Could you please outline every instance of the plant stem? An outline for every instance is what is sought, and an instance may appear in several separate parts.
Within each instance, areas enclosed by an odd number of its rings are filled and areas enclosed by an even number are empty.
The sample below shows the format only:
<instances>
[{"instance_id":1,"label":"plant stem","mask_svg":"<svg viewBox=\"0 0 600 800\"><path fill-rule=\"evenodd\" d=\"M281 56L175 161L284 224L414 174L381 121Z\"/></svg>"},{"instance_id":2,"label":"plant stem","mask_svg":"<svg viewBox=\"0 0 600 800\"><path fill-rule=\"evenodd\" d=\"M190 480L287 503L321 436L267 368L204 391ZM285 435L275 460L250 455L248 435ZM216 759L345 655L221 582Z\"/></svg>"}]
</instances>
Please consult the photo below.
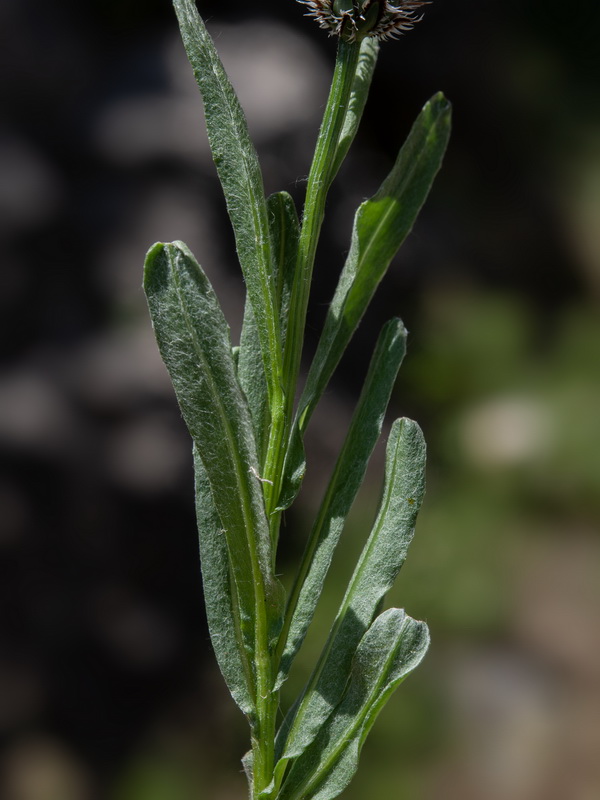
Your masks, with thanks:
<instances>
[{"instance_id":1,"label":"plant stem","mask_svg":"<svg viewBox=\"0 0 600 800\"><path fill-rule=\"evenodd\" d=\"M339 167L339 161L335 157L359 61L360 42L347 43L340 38L331 89L317 141L314 157L308 178L303 220L299 243L298 258L291 292L289 316L283 358L283 387L285 402L285 411L283 418L273 419L265 466L265 477L274 483L265 485L265 498L267 513L272 519L272 539L276 542L280 514L274 514L278 502L282 483L282 472L286 449L283 445L290 434L298 375L300 367L305 324L312 274L319 235L324 216L326 195Z\"/></svg>"},{"instance_id":2,"label":"plant stem","mask_svg":"<svg viewBox=\"0 0 600 800\"><path fill-rule=\"evenodd\" d=\"M270 656L267 652L264 657L257 656L255 662L257 670L257 708L258 720L252 731L253 772L252 797L257 799L261 793L271 783L274 766L274 745L277 707L278 707L277 693L273 693L272 688L273 681Z\"/></svg>"},{"instance_id":3,"label":"plant stem","mask_svg":"<svg viewBox=\"0 0 600 800\"><path fill-rule=\"evenodd\" d=\"M270 521L272 539L275 547L278 535L280 514L275 512L281 489L285 449L284 445L290 432L300 362L311 279L319 235L323 219L327 192L338 168L334 158L345 118L358 64L360 44L340 41L330 93L318 138L314 157L308 179L304 215L299 244L298 258L291 293L286 340L283 356L282 386L285 399L285 408L271 408L272 420L264 472L265 505ZM253 798L258 798L272 780L274 764L274 745L277 703L277 695L272 692L273 682L277 674L278 658L272 660L260 644L256 653L257 719L252 735L253 758Z\"/></svg>"}]
</instances>

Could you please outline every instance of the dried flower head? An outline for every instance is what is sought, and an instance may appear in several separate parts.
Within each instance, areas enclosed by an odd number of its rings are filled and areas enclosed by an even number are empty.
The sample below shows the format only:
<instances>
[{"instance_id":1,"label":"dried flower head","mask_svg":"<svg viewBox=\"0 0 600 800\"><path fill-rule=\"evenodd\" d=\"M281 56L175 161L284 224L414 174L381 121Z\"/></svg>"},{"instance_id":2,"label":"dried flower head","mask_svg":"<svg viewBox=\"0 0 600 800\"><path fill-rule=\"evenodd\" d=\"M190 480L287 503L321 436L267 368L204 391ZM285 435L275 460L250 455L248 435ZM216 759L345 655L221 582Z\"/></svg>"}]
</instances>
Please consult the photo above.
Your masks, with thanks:
<instances>
[{"instance_id":1,"label":"dried flower head","mask_svg":"<svg viewBox=\"0 0 600 800\"><path fill-rule=\"evenodd\" d=\"M432 1L430 0L396 0L397 5L393 5L387 0L298 0L310 8L308 15L314 17L322 28L329 31L331 35L337 35L348 41L362 40L365 36L376 37L382 40L395 38L402 33L411 29L422 17L416 15L416 10Z\"/></svg>"}]
</instances>

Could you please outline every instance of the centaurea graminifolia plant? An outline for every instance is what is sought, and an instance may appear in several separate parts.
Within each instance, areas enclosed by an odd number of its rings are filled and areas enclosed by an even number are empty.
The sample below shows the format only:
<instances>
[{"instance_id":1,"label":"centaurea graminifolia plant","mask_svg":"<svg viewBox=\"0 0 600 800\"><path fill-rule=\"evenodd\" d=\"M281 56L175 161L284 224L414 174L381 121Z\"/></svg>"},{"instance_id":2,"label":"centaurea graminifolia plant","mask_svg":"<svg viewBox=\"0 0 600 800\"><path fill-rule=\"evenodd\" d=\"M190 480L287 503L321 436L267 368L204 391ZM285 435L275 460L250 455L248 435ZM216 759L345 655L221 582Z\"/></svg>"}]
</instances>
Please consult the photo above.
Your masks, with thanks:
<instances>
[{"instance_id":1,"label":"centaurea graminifolia plant","mask_svg":"<svg viewBox=\"0 0 600 800\"><path fill-rule=\"evenodd\" d=\"M387 268L412 227L442 161L450 130L450 104L438 93L422 109L392 169L375 195L361 204L356 213L348 252L299 401L295 404L312 272L329 188L353 140L364 109L381 41L411 29L424 2L375 0L301 0L321 26L339 39L332 85L309 174L301 222L291 197L282 191L265 198L261 172L242 109L193 0L173 0L183 41L203 98L210 145L227 204L247 293L240 345L232 348L228 326L206 275L184 243L154 244L146 258L144 283L156 337L194 444L197 518L207 618L216 657L233 698L248 719L252 747L244 759L252 800L331 800L343 790L355 773L361 747L381 708L397 686L421 662L429 643L428 627L395 607L382 611L383 602L406 557L424 491L425 445L418 424L405 418L394 421L387 442L384 486L377 515L319 658L306 685L283 719L278 719L281 688L312 619L336 546L380 432L393 385L405 352L406 331L400 319L391 319L381 330L356 408L288 595L274 574L281 516L296 498L305 472L304 437L313 412Z\"/></svg>"}]
</instances>

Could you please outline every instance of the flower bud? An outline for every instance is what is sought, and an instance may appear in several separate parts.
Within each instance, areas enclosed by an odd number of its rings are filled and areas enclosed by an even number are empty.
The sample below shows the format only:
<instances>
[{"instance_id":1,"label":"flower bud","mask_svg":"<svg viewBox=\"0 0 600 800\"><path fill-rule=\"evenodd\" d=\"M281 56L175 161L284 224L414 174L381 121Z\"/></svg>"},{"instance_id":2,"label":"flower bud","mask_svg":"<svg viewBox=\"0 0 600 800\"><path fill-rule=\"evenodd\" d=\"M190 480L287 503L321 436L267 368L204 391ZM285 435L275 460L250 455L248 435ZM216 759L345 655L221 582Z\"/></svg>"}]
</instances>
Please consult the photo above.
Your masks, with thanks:
<instances>
[{"instance_id":1,"label":"flower bud","mask_svg":"<svg viewBox=\"0 0 600 800\"><path fill-rule=\"evenodd\" d=\"M397 0L397 5L393 5L387 0L298 0L310 8L307 15L315 18L321 27L349 42L360 41L367 36L376 37L383 40L396 37L411 28L422 18L416 15L416 10L431 0Z\"/></svg>"}]
</instances>

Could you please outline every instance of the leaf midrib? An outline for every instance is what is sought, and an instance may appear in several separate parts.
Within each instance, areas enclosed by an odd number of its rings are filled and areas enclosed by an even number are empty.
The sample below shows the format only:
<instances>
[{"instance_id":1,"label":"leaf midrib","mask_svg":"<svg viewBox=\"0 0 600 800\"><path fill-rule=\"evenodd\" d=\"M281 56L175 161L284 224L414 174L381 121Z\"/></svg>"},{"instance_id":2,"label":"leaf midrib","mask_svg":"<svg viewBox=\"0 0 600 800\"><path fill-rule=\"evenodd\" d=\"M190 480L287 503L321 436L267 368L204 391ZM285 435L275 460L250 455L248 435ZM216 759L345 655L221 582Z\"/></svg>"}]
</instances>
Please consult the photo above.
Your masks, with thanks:
<instances>
[{"instance_id":1,"label":"leaf midrib","mask_svg":"<svg viewBox=\"0 0 600 800\"><path fill-rule=\"evenodd\" d=\"M280 368L278 355L280 351L279 338L275 321L275 311L273 302L272 283L268 275L269 259L264 257L265 240L268 248L268 223L257 211L259 205L265 205L264 197L258 199L254 188L253 171L244 148L239 147L239 151L242 157L243 171L245 178L243 185L246 191L252 216L252 226L259 268L258 272L260 279L261 292L266 313L267 327L269 344L267 361L269 394L272 402L277 393L278 384L276 376ZM217 90L221 97L221 105L226 109L231 127L238 135L237 139L246 138L244 129L240 129L234 110L226 91L222 88L220 74L220 63L216 61L214 55L209 47L204 47L208 52ZM260 337L261 323L260 309L254 309ZM258 238L257 232L261 234Z\"/></svg>"},{"instance_id":2,"label":"leaf midrib","mask_svg":"<svg viewBox=\"0 0 600 800\"><path fill-rule=\"evenodd\" d=\"M370 203L375 203L387 198L400 204L400 198L405 192L407 187L412 181L414 175L418 170L425 155L429 153L429 147L422 147L417 156L403 174L403 178L399 183L396 191L383 193L381 198L377 197L379 192L363 205L363 214ZM387 209L381 217L379 222L368 239L366 245L357 261L355 279L362 271L364 263L368 258L376 240L388 219L394 212L394 203L390 203ZM431 127L426 137L426 146L435 131L439 120L436 120L435 124ZM354 281L344 302L344 309L355 286ZM359 224L360 220L357 220L357 234ZM403 239L407 236L405 232ZM381 265L384 270L385 265ZM360 234L358 238L360 243Z\"/></svg>"},{"instance_id":3,"label":"leaf midrib","mask_svg":"<svg viewBox=\"0 0 600 800\"><path fill-rule=\"evenodd\" d=\"M308 793L318 786L326 777L342 754L344 749L350 745L355 736L363 725L376 700L379 695L390 665L394 661L402 640L409 618L405 617L399 632L395 647L390 652L379 671L379 676L364 702L358 715L354 717L353 722L324 761L320 763L318 770L313 772L305 782L296 788L295 792L287 800L301 800ZM335 713L335 708L329 718Z\"/></svg>"}]
</instances>

